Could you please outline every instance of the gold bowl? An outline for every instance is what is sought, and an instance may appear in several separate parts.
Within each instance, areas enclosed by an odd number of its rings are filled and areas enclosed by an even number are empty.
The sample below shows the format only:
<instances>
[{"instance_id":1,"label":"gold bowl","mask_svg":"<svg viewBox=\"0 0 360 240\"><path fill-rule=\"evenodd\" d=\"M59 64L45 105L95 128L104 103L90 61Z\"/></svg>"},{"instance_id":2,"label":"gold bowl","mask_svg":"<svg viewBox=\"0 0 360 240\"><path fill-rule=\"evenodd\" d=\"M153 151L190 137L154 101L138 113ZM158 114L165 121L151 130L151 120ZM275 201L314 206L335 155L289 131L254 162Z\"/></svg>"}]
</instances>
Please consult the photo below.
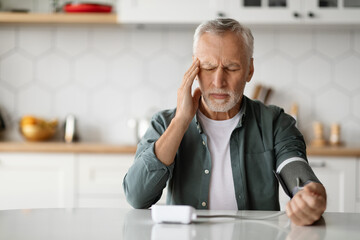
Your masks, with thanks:
<instances>
[{"instance_id":1,"label":"gold bowl","mask_svg":"<svg viewBox=\"0 0 360 240\"><path fill-rule=\"evenodd\" d=\"M20 123L20 130L21 134L25 137L26 140L31 141L44 141L49 139L55 135L57 128L57 120L51 121L46 121L42 119L33 119L29 122L28 116L27 118L23 118L21 122Z\"/></svg>"}]
</instances>

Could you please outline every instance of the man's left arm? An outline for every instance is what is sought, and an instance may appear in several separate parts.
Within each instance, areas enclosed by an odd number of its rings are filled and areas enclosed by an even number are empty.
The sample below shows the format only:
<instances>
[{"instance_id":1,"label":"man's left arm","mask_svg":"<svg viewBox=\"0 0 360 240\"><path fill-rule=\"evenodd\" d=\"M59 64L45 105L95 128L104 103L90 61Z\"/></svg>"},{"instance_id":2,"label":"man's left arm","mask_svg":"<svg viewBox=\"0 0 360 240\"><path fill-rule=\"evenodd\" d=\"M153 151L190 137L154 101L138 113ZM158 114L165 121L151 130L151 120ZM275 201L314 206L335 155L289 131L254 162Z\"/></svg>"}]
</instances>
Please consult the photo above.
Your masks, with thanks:
<instances>
[{"instance_id":1,"label":"man's left arm","mask_svg":"<svg viewBox=\"0 0 360 240\"><path fill-rule=\"evenodd\" d=\"M287 205L286 210L288 216L296 225L309 225L313 223L321 217L326 208L326 193L325 189L312 170L307 161L306 152L306 146L302 135L295 126L295 120L290 116L281 111L275 121L275 129L274 136L275 152L277 160L277 167L276 171L278 175L283 182L283 187L287 189L291 198L292 198ZM301 191L297 191L300 186L304 186Z\"/></svg>"}]
</instances>

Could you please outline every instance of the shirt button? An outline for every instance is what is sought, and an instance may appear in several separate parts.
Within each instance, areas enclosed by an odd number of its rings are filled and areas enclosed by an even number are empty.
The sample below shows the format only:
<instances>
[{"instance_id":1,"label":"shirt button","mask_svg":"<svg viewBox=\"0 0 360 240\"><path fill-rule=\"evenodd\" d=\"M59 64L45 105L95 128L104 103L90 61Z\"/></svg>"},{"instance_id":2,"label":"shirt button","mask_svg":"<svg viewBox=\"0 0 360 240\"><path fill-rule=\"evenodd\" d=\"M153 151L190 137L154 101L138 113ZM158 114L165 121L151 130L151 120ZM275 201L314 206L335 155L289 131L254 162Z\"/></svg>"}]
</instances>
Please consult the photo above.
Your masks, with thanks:
<instances>
[{"instance_id":1,"label":"shirt button","mask_svg":"<svg viewBox=\"0 0 360 240\"><path fill-rule=\"evenodd\" d=\"M205 172L205 174L209 174L209 170L207 169L203 172Z\"/></svg>"},{"instance_id":2,"label":"shirt button","mask_svg":"<svg viewBox=\"0 0 360 240\"><path fill-rule=\"evenodd\" d=\"M201 143L205 146L206 145L204 141Z\"/></svg>"},{"instance_id":3,"label":"shirt button","mask_svg":"<svg viewBox=\"0 0 360 240\"><path fill-rule=\"evenodd\" d=\"M206 206L206 202L202 202L202 206L205 207Z\"/></svg>"}]
</instances>

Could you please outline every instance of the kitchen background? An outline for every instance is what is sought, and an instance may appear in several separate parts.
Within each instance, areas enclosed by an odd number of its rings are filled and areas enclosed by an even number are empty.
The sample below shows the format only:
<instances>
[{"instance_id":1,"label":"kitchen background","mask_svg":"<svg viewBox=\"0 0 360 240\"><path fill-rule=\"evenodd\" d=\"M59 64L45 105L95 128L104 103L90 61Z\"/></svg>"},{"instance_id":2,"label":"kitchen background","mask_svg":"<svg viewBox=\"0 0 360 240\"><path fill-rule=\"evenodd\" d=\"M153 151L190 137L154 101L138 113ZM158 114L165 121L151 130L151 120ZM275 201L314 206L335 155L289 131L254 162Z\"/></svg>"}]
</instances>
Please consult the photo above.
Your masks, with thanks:
<instances>
[{"instance_id":1,"label":"kitchen background","mask_svg":"<svg viewBox=\"0 0 360 240\"><path fill-rule=\"evenodd\" d=\"M14 141L23 141L18 129L18 122L23 115L30 114L49 119L56 118L63 121L68 114L74 114L78 121L78 132L82 142L102 142L120 144L135 144L136 140L134 131L128 124L130 119L148 118L157 110L176 107L176 94L184 73L191 64L192 50L192 38L195 26L191 25L168 26L164 25L125 25L1 24L0 29L0 107L9 129L3 139ZM247 86L245 94L251 97L256 84L262 84L273 89L269 104L279 105L289 112L291 105L296 102L299 106L298 125L308 142L313 138L313 121L320 121L324 123L325 137L329 139L330 125L336 122L342 126L341 137L348 145L360 144L360 28L334 27L316 27L252 26L255 43L255 73L252 80ZM40 1L26 1L29 5L24 7L46 12L50 8L41 8ZM10 8L19 1L3 1L3 8ZM58 140L62 137L58 134L54 140Z\"/></svg>"}]
</instances>

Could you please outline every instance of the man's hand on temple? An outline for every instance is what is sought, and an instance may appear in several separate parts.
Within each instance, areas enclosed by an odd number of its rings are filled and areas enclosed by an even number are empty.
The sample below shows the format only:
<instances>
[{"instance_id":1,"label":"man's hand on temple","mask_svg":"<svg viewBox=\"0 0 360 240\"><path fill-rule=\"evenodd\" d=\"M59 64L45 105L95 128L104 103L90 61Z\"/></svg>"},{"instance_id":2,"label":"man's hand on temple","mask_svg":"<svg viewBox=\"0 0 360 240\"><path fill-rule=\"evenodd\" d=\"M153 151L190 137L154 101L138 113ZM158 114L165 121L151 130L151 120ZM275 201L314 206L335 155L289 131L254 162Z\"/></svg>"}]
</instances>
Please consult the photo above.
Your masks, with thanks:
<instances>
[{"instance_id":1,"label":"man's hand on temple","mask_svg":"<svg viewBox=\"0 0 360 240\"><path fill-rule=\"evenodd\" d=\"M199 100L201 96L201 92L199 88L195 90L193 96L191 92L194 80L199 72L199 59L195 58L191 66L188 70L184 75L182 83L178 90L177 97L177 107L175 119L176 118L182 119L188 126L196 113L199 105Z\"/></svg>"},{"instance_id":2,"label":"man's hand on temple","mask_svg":"<svg viewBox=\"0 0 360 240\"><path fill-rule=\"evenodd\" d=\"M326 208L326 193L325 189L322 184L312 182L304 186L303 190L299 191L286 205L286 212L291 221L297 225L312 225L315 221L319 220Z\"/></svg>"},{"instance_id":3,"label":"man's hand on temple","mask_svg":"<svg viewBox=\"0 0 360 240\"><path fill-rule=\"evenodd\" d=\"M196 77L199 72L199 60L194 58L192 65L184 75L182 83L178 90L177 103L177 107L175 116L166 130L159 139L155 142L155 154L159 160L167 166L171 165L174 161L175 156L180 144L182 139L192 120L195 115L199 105L199 101L201 96L201 92L198 87L192 96L192 85Z\"/></svg>"}]
</instances>

